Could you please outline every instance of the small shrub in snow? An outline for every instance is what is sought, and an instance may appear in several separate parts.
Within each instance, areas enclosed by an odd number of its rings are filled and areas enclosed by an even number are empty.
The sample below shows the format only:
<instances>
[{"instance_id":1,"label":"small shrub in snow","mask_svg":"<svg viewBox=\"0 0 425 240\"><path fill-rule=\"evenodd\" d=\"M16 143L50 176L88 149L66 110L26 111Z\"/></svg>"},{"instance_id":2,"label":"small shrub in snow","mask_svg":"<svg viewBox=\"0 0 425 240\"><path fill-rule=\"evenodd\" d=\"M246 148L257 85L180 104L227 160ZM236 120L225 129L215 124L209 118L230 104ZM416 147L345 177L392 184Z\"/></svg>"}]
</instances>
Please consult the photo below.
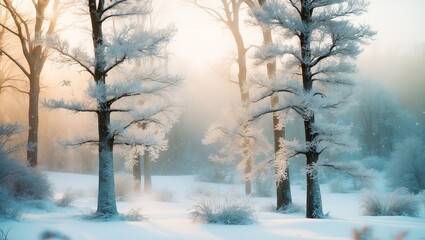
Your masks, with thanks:
<instances>
[{"instance_id":1,"label":"small shrub in snow","mask_svg":"<svg viewBox=\"0 0 425 240\"><path fill-rule=\"evenodd\" d=\"M74 201L75 197L75 195L71 190L67 190L62 196L62 197L57 200L56 199L55 205L59 207L68 207L71 202Z\"/></svg>"},{"instance_id":2,"label":"small shrub in snow","mask_svg":"<svg viewBox=\"0 0 425 240\"><path fill-rule=\"evenodd\" d=\"M155 199L158 201L165 202L174 202L175 200L175 193L167 189L162 189L158 191L157 191L155 195Z\"/></svg>"},{"instance_id":3,"label":"small shrub in snow","mask_svg":"<svg viewBox=\"0 0 425 240\"><path fill-rule=\"evenodd\" d=\"M200 198L196 203L191 209L190 214L190 218L196 222L209 223L221 224L230 225L243 225L252 224L256 222L255 211L252 203L247 199L237 199L233 197L229 197L221 201L215 198Z\"/></svg>"},{"instance_id":4,"label":"small shrub in snow","mask_svg":"<svg viewBox=\"0 0 425 240\"><path fill-rule=\"evenodd\" d=\"M5 188L0 186L0 220L3 219L16 219L20 216L19 215L21 209L19 205L13 198L8 189Z\"/></svg>"},{"instance_id":5,"label":"small shrub in snow","mask_svg":"<svg viewBox=\"0 0 425 240\"><path fill-rule=\"evenodd\" d=\"M27 200L44 200L48 199L52 197L52 191L50 183L48 181L46 176L36 169L28 168L22 165L16 161L6 158L0 156L0 185L8 189L13 196L15 198Z\"/></svg>"},{"instance_id":6,"label":"small shrub in snow","mask_svg":"<svg viewBox=\"0 0 425 240\"><path fill-rule=\"evenodd\" d=\"M193 187L191 195L197 197L212 197L217 194L218 191L216 190L211 189L210 187L204 186L198 186L194 188Z\"/></svg>"},{"instance_id":7,"label":"small shrub in snow","mask_svg":"<svg viewBox=\"0 0 425 240\"><path fill-rule=\"evenodd\" d=\"M225 183L229 184L233 182L235 173L234 169L229 166L225 165L221 165L217 163L214 163L209 166L205 168L198 173L197 176L197 180L204 182L221 183Z\"/></svg>"},{"instance_id":8,"label":"small shrub in snow","mask_svg":"<svg viewBox=\"0 0 425 240\"><path fill-rule=\"evenodd\" d=\"M137 209L131 209L130 211L123 215L124 220L129 221L145 221L148 219L141 213L141 209L139 208Z\"/></svg>"},{"instance_id":9,"label":"small shrub in snow","mask_svg":"<svg viewBox=\"0 0 425 240\"><path fill-rule=\"evenodd\" d=\"M405 189L400 188L393 192L384 194L373 191L367 191L363 193L361 207L364 215L379 216L410 216L414 217L419 215L421 210L420 206L420 202L418 198L410 193Z\"/></svg>"},{"instance_id":10,"label":"small shrub in snow","mask_svg":"<svg viewBox=\"0 0 425 240\"><path fill-rule=\"evenodd\" d=\"M387 167L387 178L390 186L394 188L399 188L401 187L406 188L413 193L417 193L425 189L425 143L418 138L411 137L407 139L400 143L396 145L395 150L391 156L390 161Z\"/></svg>"}]
</instances>

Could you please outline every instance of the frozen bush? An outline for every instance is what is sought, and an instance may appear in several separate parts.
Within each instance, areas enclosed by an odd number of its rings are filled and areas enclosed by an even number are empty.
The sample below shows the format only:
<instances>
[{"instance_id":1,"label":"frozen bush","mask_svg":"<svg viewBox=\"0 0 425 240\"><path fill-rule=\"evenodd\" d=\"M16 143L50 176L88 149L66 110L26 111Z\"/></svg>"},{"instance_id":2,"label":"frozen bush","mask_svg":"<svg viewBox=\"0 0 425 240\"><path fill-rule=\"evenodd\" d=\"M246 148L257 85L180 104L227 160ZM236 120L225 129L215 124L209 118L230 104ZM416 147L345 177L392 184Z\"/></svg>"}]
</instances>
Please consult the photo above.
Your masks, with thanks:
<instances>
[{"instance_id":1,"label":"frozen bush","mask_svg":"<svg viewBox=\"0 0 425 240\"><path fill-rule=\"evenodd\" d=\"M390 161L387 168L387 172L386 176L388 180L390 187L394 188L398 188L403 187L416 194L417 193L425 189L425 143L418 138L414 137L407 139L396 145L394 153L391 156Z\"/></svg>"},{"instance_id":2,"label":"frozen bush","mask_svg":"<svg viewBox=\"0 0 425 240\"><path fill-rule=\"evenodd\" d=\"M68 207L71 202L74 201L75 195L69 188L62 196L61 198L60 198L55 202L56 206L61 207Z\"/></svg>"},{"instance_id":3,"label":"frozen bush","mask_svg":"<svg viewBox=\"0 0 425 240\"><path fill-rule=\"evenodd\" d=\"M5 188L0 186L0 220L5 219L17 219L19 216L20 211L20 207L13 198L8 189Z\"/></svg>"},{"instance_id":4,"label":"frozen bush","mask_svg":"<svg viewBox=\"0 0 425 240\"><path fill-rule=\"evenodd\" d=\"M127 213L123 215L124 220L129 221L145 221L148 219L141 213L141 209L139 208L135 209L132 209Z\"/></svg>"},{"instance_id":5,"label":"frozen bush","mask_svg":"<svg viewBox=\"0 0 425 240\"><path fill-rule=\"evenodd\" d=\"M191 209L190 214L190 218L196 222L209 223L221 224L230 225L243 225L252 224L256 222L255 211L252 202L246 199L237 199L233 197L228 197L222 201L215 198L200 198L196 203Z\"/></svg>"},{"instance_id":6,"label":"frozen bush","mask_svg":"<svg viewBox=\"0 0 425 240\"><path fill-rule=\"evenodd\" d=\"M196 186L194 189L193 187L189 197L193 196L196 197L213 197L213 196L218 194L218 190L217 189L213 190L213 189L207 186Z\"/></svg>"},{"instance_id":7,"label":"frozen bush","mask_svg":"<svg viewBox=\"0 0 425 240\"><path fill-rule=\"evenodd\" d=\"M421 210L420 203L419 199L415 196L411 194L404 188L399 188L393 192L384 194L374 191L367 191L363 193L361 207L364 215L379 216L410 216L414 217L419 215Z\"/></svg>"},{"instance_id":8,"label":"frozen bush","mask_svg":"<svg viewBox=\"0 0 425 240\"><path fill-rule=\"evenodd\" d=\"M166 202L174 202L175 200L175 193L169 190L164 188L156 192L155 197L155 198L157 201Z\"/></svg>"},{"instance_id":9,"label":"frozen bush","mask_svg":"<svg viewBox=\"0 0 425 240\"><path fill-rule=\"evenodd\" d=\"M9 190L13 197L25 200L44 200L52 198L52 191L51 186L46 176L36 169L28 168L22 165L16 161L9 159L6 157L0 157L0 185Z\"/></svg>"},{"instance_id":10,"label":"frozen bush","mask_svg":"<svg viewBox=\"0 0 425 240\"><path fill-rule=\"evenodd\" d=\"M230 166L216 163L211 163L206 167L201 170L197 175L197 180L200 181L204 182L221 183L227 183L229 184L233 182L235 173L234 169Z\"/></svg>"}]
</instances>

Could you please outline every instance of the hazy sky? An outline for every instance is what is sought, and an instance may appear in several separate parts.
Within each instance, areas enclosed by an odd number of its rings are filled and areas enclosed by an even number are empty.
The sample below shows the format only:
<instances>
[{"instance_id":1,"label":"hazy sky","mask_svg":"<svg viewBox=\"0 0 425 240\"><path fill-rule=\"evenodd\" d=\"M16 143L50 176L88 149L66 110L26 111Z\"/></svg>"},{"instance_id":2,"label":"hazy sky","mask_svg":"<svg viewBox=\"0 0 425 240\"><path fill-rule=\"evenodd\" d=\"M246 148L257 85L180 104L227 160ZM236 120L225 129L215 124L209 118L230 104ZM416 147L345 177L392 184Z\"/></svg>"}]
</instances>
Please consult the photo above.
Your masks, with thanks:
<instances>
[{"instance_id":1,"label":"hazy sky","mask_svg":"<svg viewBox=\"0 0 425 240\"><path fill-rule=\"evenodd\" d=\"M215 21L201 10L191 5L188 0L155 0L156 13L155 18L158 24L174 24L178 30L177 34L169 49L172 53L169 69L185 76L187 84L187 89L195 98L215 98L214 105L220 104L220 99L224 105L227 97L234 96L235 102L238 96L237 87L226 83L225 78L228 68L235 56L234 42L230 34L221 23ZM405 64L400 56L423 54L425 60L425 51L416 52L418 48L425 50L425 0L371 0L368 13L360 17L359 21L369 24L379 33L370 45L365 46L365 50L359 57L358 61L361 78L365 77L386 83L391 88L396 90L399 84L406 84L413 81L425 81L423 77L418 80L414 75L411 79L401 78L396 65ZM247 40L247 44L261 44L259 30L245 27L245 37L253 41ZM213 2L213 0L204 0L204 2ZM207 89L206 93L201 89Z\"/></svg>"}]
</instances>

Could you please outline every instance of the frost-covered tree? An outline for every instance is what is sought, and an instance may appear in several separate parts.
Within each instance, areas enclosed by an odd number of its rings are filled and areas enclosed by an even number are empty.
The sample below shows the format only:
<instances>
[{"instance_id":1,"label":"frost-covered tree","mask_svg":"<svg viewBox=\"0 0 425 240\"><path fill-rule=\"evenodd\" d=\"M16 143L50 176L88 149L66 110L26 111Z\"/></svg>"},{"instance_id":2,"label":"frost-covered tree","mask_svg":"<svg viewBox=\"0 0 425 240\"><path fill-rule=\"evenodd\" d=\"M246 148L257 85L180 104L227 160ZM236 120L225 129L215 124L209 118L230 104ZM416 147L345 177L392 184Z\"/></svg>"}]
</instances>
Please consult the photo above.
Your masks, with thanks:
<instances>
[{"instance_id":1,"label":"frost-covered tree","mask_svg":"<svg viewBox=\"0 0 425 240\"><path fill-rule=\"evenodd\" d=\"M355 95L358 102L357 106L353 111L355 133L359 140L359 144L362 150L363 156L376 156L387 157L393 152L395 143L401 138L405 137L413 131L414 123L410 113L401 107L395 95L389 91L386 87L380 84L371 82L363 82L360 86L358 93Z\"/></svg>"},{"instance_id":2,"label":"frost-covered tree","mask_svg":"<svg viewBox=\"0 0 425 240\"><path fill-rule=\"evenodd\" d=\"M281 139L281 156L289 157L301 154L305 155L307 160L306 173L307 182L306 213L307 218L319 218L323 217L321 194L318 177L319 155L325 150L334 152L346 150L350 145L349 127L341 126L337 124L330 124L324 120L327 113L334 112L347 103L354 82L347 75L355 71L355 66L352 60L361 52L361 45L365 43L375 34L368 25L355 25L350 22L350 16L363 14L366 10L367 2L362 0L294 0L284 1L274 0L265 4L262 10L255 11L254 15L259 22L273 28L277 28L287 41L268 45L256 53L258 63L265 63L269 60L279 56L283 62L284 73L277 73L275 80L271 82L260 78L256 80L257 86L253 94L253 101L258 102L252 113L253 117L257 117L269 113L293 110L301 116L304 122L304 130L305 142L296 140L292 141ZM279 93L282 98L276 107L270 108L268 104L262 104L262 100L275 93Z\"/></svg>"},{"instance_id":3,"label":"frost-covered tree","mask_svg":"<svg viewBox=\"0 0 425 240\"><path fill-rule=\"evenodd\" d=\"M165 89L178 84L181 78L163 73L161 69L149 71L144 68L133 67L136 60L162 57L163 49L173 36L174 29L146 30L136 25L135 17L149 12L150 1L122 0L105 1L101 0L88 0L87 4L91 25L92 49L89 51L80 47L70 48L68 43L56 37L49 40L51 45L63 58L63 61L72 64L77 64L89 74L92 80L87 91L89 101L46 100L44 104L48 107L55 109L60 108L78 112L94 113L97 118L97 139L85 139L76 144L98 144L99 160L99 177L98 202L96 216L102 218L115 217L117 213L114 185L113 145L131 146L139 155L148 150L153 157L157 156L159 152L167 147L167 142L165 138L165 129L169 128L176 120L177 112Z\"/></svg>"},{"instance_id":4,"label":"frost-covered tree","mask_svg":"<svg viewBox=\"0 0 425 240\"><path fill-rule=\"evenodd\" d=\"M59 5L60 0L40 0L28 1L25 5L30 5L31 12L28 14L28 8L18 1L6 0L0 1L0 13L10 16L8 21L0 22L0 28L3 33L6 40L0 46L0 54L6 56L24 76L28 80L29 86L27 89L23 90L12 84L8 84L2 88L12 88L29 96L28 121L27 162L28 166L35 167L38 162L38 137L39 115L39 103L40 83L42 71L45 63L49 55L49 47L42 43L45 38L53 34L55 31L57 21L60 12Z\"/></svg>"},{"instance_id":5,"label":"frost-covered tree","mask_svg":"<svg viewBox=\"0 0 425 240\"><path fill-rule=\"evenodd\" d=\"M279 153L281 150L281 146L278 141L282 138L285 139L285 127L279 120L279 113L273 113L272 119L273 123L274 155L274 159L276 183L276 210L284 209L292 203L291 188L290 183L289 168L289 164L281 164L281 162L287 162L288 159L279 159ZM271 29L266 25L261 25L261 27L263 38L263 45L267 46L273 43L273 37ZM272 80L275 78L276 70L276 58L271 58L266 65L267 75L270 80ZM254 1L246 1L250 8L255 11L259 6L262 10L267 1L265 0L258 0L258 6L256 5ZM279 98L278 94L274 93L270 97L270 103L272 108L276 106L279 102ZM279 166L284 166L285 169L282 168L283 174L279 174Z\"/></svg>"},{"instance_id":6,"label":"frost-covered tree","mask_svg":"<svg viewBox=\"0 0 425 240\"><path fill-rule=\"evenodd\" d=\"M425 190L425 171L424 167L425 161L425 144L422 140L417 137L410 137L399 143L395 145L395 151L392 153L389 164L387 165L387 169L386 176L388 180L389 185L394 188L405 188L412 192L416 194L421 191Z\"/></svg>"},{"instance_id":7,"label":"frost-covered tree","mask_svg":"<svg viewBox=\"0 0 425 240\"><path fill-rule=\"evenodd\" d=\"M211 161L223 164L228 164L237 163L237 169L244 173L246 179L254 179L259 175L258 172L264 170L266 166L252 164L250 171L246 171L247 159L258 159L259 162L268 162L272 148L268 140L264 135L262 129L255 125L255 123L246 124L247 120L247 113L244 107L236 109L234 108L226 112L223 116L224 121L211 126L208 130L203 140L203 144L216 144L220 146L219 154L209 156Z\"/></svg>"},{"instance_id":8,"label":"frost-covered tree","mask_svg":"<svg viewBox=\"0 0 425 240\"><path fill-rule=\"evenodd\" d=\"M193 0L194 4L202 9L216 20L224 23L227 28L231 33L235 42L237 51L238 79L237 83L239 87L242 108L248 109L249 105L249 93L247 83L247 59L246 55L248 50L245 44L240 28L240 20L241 8L244 3L252 1L242 0L220 0L222 8L221 11L199 3L201 1ZM210 128L207 134L214 135L214 131L216 131L215 136L220 136L220 141L233 141L237 146L239 142L239 149L234 149L230 152L225 152L223 147L221 151L223 158L232 159L235 155L234 151L241 152L239 160L241 164L238 165L243 169L245 176L245 192L247 195L251 194L252 189L251 178L254 161L249 141L249 128L253 128L246 121L239 126L243 129L243 133L237 136L225 134L228 131L223 131L219 128L229 128L225 122L223 126L217 126L214 128ZM213 141L211 136L207 136L205 143L215 143L217 139ZM240 137L243 137L242 142L240 141ZM236 121L237 117L232 119Z\"/></svg>"}]
</instances>

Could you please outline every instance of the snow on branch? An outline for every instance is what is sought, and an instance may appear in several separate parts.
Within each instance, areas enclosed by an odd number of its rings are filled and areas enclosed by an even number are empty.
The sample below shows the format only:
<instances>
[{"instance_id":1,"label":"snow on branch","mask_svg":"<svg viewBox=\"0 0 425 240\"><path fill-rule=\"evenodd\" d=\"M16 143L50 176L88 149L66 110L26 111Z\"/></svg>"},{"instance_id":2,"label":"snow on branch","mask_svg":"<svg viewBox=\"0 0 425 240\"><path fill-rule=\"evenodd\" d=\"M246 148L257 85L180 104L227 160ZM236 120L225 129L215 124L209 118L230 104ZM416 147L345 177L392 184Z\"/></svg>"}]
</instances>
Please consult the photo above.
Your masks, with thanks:
<instances>
[{"instance_id":1,"label":"snow on branch","mask_svg":"<svg viewBox=\"0 0 425 240\"><path fill-rule=\"evenodd\" d=\"M94 58L88 55L87 54L87 50L82 48L77 47L70 49L69 43L65 40L61 39L57 35L51 36L46 39L46 44L51 48L58 52L61 57L57 60L62 63L78 65L94 77L94 72L93 68L94 64Z\"/></svg>"},{"instance_id":2,"label":"snow on branch","mask_svg":"<svg viewBox=\"0 0 425 240\"><path fill-rule=\"evenodd\" d=\"M250 79L251 85L250 90L250 98L251 102L255 103L260 101L266 98L271 96L276 93L286 93L296 95L302 95L302 87L298 80L292 79L290 78L289 74L283 73L279 73L272 79L269 78L262 75L258 75ZM285 81L278 81L283 78L288 79Z\"/></svg>"},{"instance_id":3,"label":"snow on branch","mask_svg":"<svg viewBox=\"0 0 425 240\"><path fill-rule=\"evenodd\" d=\"M317 12L313 17L313 21L317 23L327 22L334 19L343 17L347 17L351 15L360 15L365 13L369 4L366 0L327 0L317 1L317 0L312 2L311 7L314 8L320 8L315 10Z\"/></svg>"},{"instance_id":4,"label":"snow on branch","mask_svg":"<svg viewBox=\"0 0 425 240\"><path fill-rule=\"evenodd\" d=\"M255 127L254 123L247 123L248 118L247 113L241 106L240 108L234 108L225 113L223 117L226 120L221 123L211 126L208 130L203 140L202 139L203 144L218 144L221 146L219 154L210 156L211 161L222 163L229 163L238 160L240 169L243 169L248 159L255 157L264 157L269 158L268 155L271 151L272 147L260 128Z\"/></svg>"},{"instance_id":5,"label":"snow on branch","mask_svg":"<svg viewBox=\"0 0 425 240\"><path fill-rule=\"evenodd\" d=\"M271 1L267 1L263 6L263 8L258 8L254 10L251 14L260 23L272 27L279 27L287 29L290 34L297 35L301 32L299 31L306 28L299 17L299 10L294 3L293 8L288 8L282 1L276 0Z\"/></svg>"},{"instance_id":6,"label":"snow on branch","mask_svg":"<svg viewBox=\"0 0 425 240\"><path fill-rule=\"evenodd\" d=\"M161 53L163 49L169 42L175 33L175 29L171 27L155 31L134 31L135 27L133 26L127 26L129 27L124 27L117 33L110 37L109 41L105 41L106 51L106 57L109 61L106 71L108 71L125 59L137 59L149 57L161 57Z\"/></svg>"},{"instance_id":7,"label":"snow on branch","mask_svg":"<svg viewBox=\"0 0 425 240\"><path fill-rule=\"evenodd\" d=\"M324 167L332 169L346 174L357 180L361 181L368 184L371 184L376 175L374 170L372 169L365 169L363 165L360 162L354 161L335 162L323 161L323 162L310 165L306 168L307 173L312 173L319 169Z\"/></svg>"},{"instance_id":8,"label":"snow on branch","mask_svg":"<svg viewBox=\"0 0 425 240\"><path fill-rule=\"evenodd\" d=\"M130 146L133 150L137 149L136 153L142 154L146 151L149 151L150 155L152 159L158 159L160 151L165 151L168 147L168 141L165 137L165 133L154 128L149 127L135 133L133 132L126 132L126 135L118 136L115 140L114 145Z\"/></svg>"},{"instance_id":9,"label":"snow on branch","mask_svg":"<svg viewBox=\"0 0 425 240\"><path fill-rule=\"evenodd\" d=\"M17 123L9 124L5 124L7 123L0 122L0 153L2 152L8 154L9 154L16 151L17 150L22 146L18 145L10 147L7 148L6 146L9 142L13 141L13 136L20 133L25 129Z\"/></svg>"},{"instance_id":10,"label":"snow on branch","mask_svg":"<svg viewBox=\"0 0 425 240\"><path fill-rule=\"evenodd\" d=\"M109 4L106 0L106 4L103 9L101 13L101 18L100 22L103 22L108 19L114 17L118 18L131 16L138 15L145 15L151 12L151 0L111 0Z\"/></svg>"},{"instance_id":11,"label":"snow on branch","mask_svg":"<svg viewBox=\"0 0 425 240\"><path fill-rule=\"evenodd\" d=\"M167 132L174 124L179 114L178 108L174 106L170 103L157 103L155 104L150 104L144 107L139 107L129 112L131 116L131 120L127 121L122 119L115 123L111 124L111 130L116 136L124 134L128 130L130 129L135 130L132 127L144 128L147 125L154 125L158 128L162 130Z\"/></svg>"},{"instance_id":12,"label":"snow on branch","mask_svg":"<svg viewBox=\"0 0 425 240\"><path fill-rule=\"evenodd\" d=\"M97 109L89 104L91 103L79 102L75 100L71 101L66 101L63 99L45 99L41 102L43 106L49 109L63 109L72 111L77 112L97 112Z\"/></svg>"},{"instance_id":13,"label":"snow on branch","mask_svg":"<svg viewBox=\"0 0 425 240\"><path fill-rule=\"evenodd\" d=\"M356 58L361 52L360 44L364 44L376 34L369 25L365 25L355 26L347 21L330 21L325 24L325 31L329 36L331 42L322 46L317 46L312 49L312 55L313 57L311 66L315 66L320 62L325 59L336 56Z\"/></svg>"},{"instance_id":14,"label":"snow on branch","mask_svg":"<svg viewBox=\"0 0 425 240\"><path fill-rule=\"evenodd\" d=\"M273 45L268 45L264 47L262 47L256 52L254 57L256 58L255 64L260 65L260 64L264 64L275 59L275 57L283 57L288 55L296 59L299 63L303 63L303 59L302 59L300 50L293 46L289 46L285 45L284 46L271 44Z\"/></svg>"},{"instance_id":15,"label":"snow on branch","mask_svg":"<svg viewBox=\"0 0 425 240\"><path fill-rule=\"evenodd\" d=\"M353 152L358 151L357 142L352 136L351 131L352 125L346 126L330 123L319 125L317 122L312 130L315 136L314 141L309 143L309 147L313 147L319 151L317 152L327 151L332 154L344 152Z\"/></svg>"}]
</instances>

